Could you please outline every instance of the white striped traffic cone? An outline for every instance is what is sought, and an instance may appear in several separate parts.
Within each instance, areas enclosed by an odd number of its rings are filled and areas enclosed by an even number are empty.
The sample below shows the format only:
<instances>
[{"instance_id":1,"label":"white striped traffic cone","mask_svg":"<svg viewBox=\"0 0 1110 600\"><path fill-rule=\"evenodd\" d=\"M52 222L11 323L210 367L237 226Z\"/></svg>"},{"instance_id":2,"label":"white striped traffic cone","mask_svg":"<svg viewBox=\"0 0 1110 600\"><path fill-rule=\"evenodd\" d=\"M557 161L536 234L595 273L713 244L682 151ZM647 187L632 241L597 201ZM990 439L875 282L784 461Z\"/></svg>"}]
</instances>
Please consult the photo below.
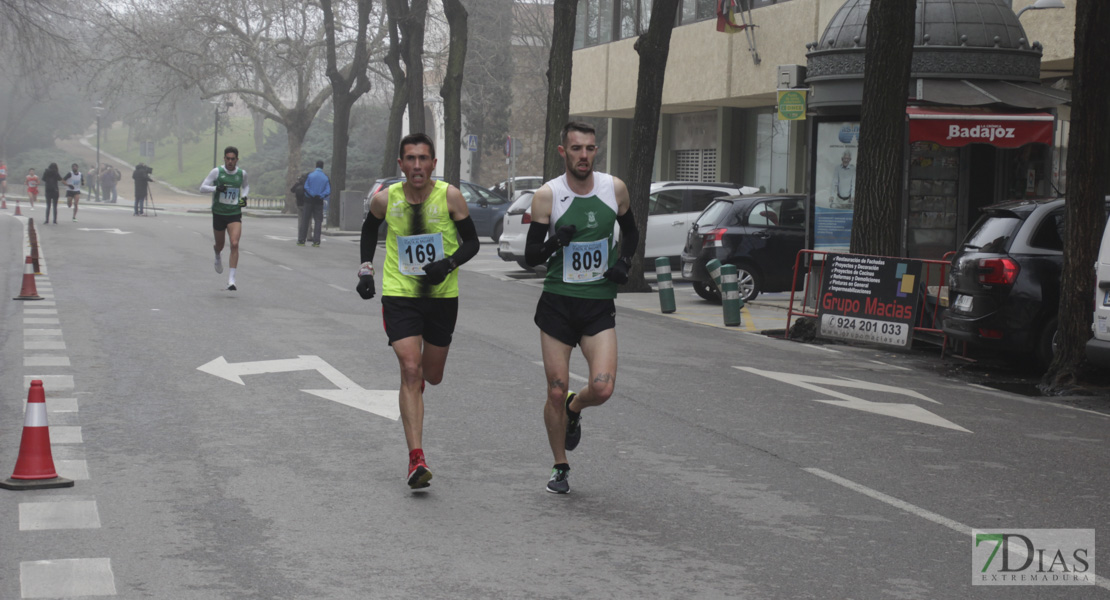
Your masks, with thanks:
<instances>
[{"instance_id":1,"label":"white striped traffic cone","mask_svg":"<svg viewBox=\"0 0 1110 600\"><path fill-rule=\"evenodd\" d=\"M41 380L33 380L29 390L25 413L25 420L20 449L13 475L8 479L0 482L0 488L12 490L25 490L72 487L74 482L57 474L52 457L43 384Z\"/></svg>"},{"instance_id":2,"label":"white striped traffic cone","mask_svg":"<svg viewBox=\"0 0 1110 600\"><path fill-rule=\"evenodd\" d=\"M20 296L13 298L15 300L43 300L44 298L38 295L34 277L35 276L33 262L33 258L27 255L25 263L25 269Z\"/></svg>"}]
</instances>

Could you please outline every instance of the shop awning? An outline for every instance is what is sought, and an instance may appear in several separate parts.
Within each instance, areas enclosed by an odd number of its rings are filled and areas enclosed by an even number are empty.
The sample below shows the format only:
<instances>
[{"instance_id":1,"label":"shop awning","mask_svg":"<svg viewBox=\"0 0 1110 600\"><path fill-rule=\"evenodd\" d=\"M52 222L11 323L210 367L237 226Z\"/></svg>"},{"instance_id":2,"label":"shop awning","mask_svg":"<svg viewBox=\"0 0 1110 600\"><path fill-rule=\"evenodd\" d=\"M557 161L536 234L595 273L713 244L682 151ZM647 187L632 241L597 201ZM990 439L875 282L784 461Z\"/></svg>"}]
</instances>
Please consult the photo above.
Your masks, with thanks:
<instances>
[{"instance_id":1,"label":"shop awning","mask_svg":"<svg viewBox=\"0 0 1110 600\"><path fill-rule=\"evenodd\" d=\"M1069 103L1072 97L1069 92L1052 88L1039 83L990 80L920 78L915 80L911 86L911 96L920 101L949 105L962 106L1003 105L1020 109L1046 109Z\"/></svg>"},{"instance_id":2,"label":"shop awning","mask_svg":"<svg viewBox=\"0 0 1110 600\"><path fill-rule=\"evenodd\" d=\"M1004 148L1017 148L1030 143L1052 144L1055 117L1048 113L1001 113L985 111L942 111L910 106L906 109L909 120L909 142L928 141L950 147L960 147L974 143L982 143Z\"/></svg>"}]
</instances>

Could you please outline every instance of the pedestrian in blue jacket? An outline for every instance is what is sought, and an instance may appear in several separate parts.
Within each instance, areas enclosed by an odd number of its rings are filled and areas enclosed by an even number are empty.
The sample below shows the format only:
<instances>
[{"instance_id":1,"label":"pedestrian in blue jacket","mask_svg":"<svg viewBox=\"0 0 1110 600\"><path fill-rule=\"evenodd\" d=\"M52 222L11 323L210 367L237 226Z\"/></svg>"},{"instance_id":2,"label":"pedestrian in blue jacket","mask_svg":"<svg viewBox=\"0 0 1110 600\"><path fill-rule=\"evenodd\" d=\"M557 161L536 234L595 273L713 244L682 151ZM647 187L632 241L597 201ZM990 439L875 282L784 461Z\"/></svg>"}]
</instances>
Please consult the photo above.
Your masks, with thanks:
<instances>
[{"instance_id":1,"label":"pedestrian in blue jacket","mask_svg":"<svg viewBox=\"0 0 1110 600\"><path fill-rule=\"evenodd\" d=\"M324 162L319 159L316 163L316 169L308 174L304 184L304 193L305 199L299 215L297 244L303 246L306 241L310 219L314 219L315 223L312 241L312 247L319 247L324 212L324 208L330 197L331 190L329 178L323 170Z\"/></svg>"}]
</instances>

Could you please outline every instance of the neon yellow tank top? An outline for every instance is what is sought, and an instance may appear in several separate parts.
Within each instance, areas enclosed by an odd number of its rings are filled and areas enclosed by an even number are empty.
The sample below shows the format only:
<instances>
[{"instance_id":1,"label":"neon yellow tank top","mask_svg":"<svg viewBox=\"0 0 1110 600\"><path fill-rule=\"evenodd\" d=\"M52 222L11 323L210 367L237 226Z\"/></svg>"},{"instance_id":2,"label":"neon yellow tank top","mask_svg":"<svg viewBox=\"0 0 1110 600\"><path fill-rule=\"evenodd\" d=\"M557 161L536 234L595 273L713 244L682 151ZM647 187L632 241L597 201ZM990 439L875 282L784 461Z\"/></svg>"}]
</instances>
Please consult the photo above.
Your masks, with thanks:
<instances>
[{"instance_id":1,"label":"neon yellow tank top","mask_svg":"<svg viewBox=\"0 0 1110 600\"><path fill-rule=\"evenodd\" d=\"M447 201L447 182L435 181L433 191L422 204L416 205L407 202L403 189L403 182L390 185L386 213L387 233L382 296L450 298L458 297L458 270L452 271L440 285L430 286L423 283L422 266L454 254L458 248L457 229L450 216Z\"/></svg>"}]
</instances>

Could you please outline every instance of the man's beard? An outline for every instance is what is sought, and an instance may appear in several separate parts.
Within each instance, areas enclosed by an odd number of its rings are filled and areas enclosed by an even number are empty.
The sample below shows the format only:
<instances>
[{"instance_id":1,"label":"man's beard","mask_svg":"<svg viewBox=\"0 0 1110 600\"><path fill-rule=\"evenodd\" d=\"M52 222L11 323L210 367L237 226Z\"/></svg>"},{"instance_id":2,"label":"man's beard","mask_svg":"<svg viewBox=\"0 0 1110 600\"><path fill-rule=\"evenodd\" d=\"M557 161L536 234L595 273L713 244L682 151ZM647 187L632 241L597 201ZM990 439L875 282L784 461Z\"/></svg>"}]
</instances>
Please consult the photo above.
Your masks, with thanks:
<instances>
[{"instance_id":1,"label":"man's beard","mask_svg":"<svg viewBox=\"0 0 1110 600\"><path fill-rule=\"evenodd\" d=\"M566 164L567 168L567 172L580 181L583 181L589 178L592 173L592 164L589 165L590 167L585 174L579 174L575 167L574 169L571 162L567 160Z\"/></svg>"}]
</instances>

